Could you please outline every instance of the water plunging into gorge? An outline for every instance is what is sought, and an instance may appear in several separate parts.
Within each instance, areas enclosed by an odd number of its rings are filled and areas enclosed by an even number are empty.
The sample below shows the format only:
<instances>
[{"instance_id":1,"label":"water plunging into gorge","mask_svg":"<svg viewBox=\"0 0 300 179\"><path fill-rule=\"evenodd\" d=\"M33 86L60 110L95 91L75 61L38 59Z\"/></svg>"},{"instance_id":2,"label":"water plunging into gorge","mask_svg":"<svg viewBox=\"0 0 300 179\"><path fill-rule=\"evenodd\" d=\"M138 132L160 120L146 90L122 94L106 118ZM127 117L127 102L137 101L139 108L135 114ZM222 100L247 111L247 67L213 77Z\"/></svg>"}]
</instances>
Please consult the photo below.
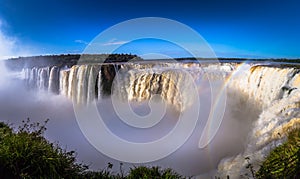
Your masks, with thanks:
<instances>
[{"instance_id":1,"label":"water plunging into gorge","mask_svg":"<svg viewBox=\"0 0 300 179\"><path fill-rule=\"evenodd\" d=\"M163 62L137 63L84 64L67 67L50 66L25 68L21 71L21 75L27 89L31 91L42 92L52 96L61 96L77 104L85 105L96 101L100 113L106 116L105 122L116 135L131 141L141 142L149 140L155 140L167 134L177 122L181 112L190 108L194 100L190 92L191 84L190 78L196 85L200 101L199 121L191 137L178 151L164 159L151 163L151 164L170 167L186 175L196 175L208 172L213 169L217 169L220 176L226 176L237 177L241 174L248 172L245 167L247 164L245 158L249 156L255 167L259 167L260 163L269 152L273 148L285 139L287 132L299 126L300 118L300 71L297 66L272 64L238 63L229 62L223 63ZM119 117L113 110L113 103L109 97L113 95L123 101L129 101L130 105L137 114L146 115L150 113L148 101L157 96L162 99L167 107L164 119L161 123L162 127L143 130L129 127L118 121ZM211 85L217 83L221 89L226 89L227 100L223 120L217 134L209 145L202 149L197 148L200 136L211 110L218 110L211 101L212 92ZM90 160L94 157L86 157Z\"/></svg>"}]
</instances>

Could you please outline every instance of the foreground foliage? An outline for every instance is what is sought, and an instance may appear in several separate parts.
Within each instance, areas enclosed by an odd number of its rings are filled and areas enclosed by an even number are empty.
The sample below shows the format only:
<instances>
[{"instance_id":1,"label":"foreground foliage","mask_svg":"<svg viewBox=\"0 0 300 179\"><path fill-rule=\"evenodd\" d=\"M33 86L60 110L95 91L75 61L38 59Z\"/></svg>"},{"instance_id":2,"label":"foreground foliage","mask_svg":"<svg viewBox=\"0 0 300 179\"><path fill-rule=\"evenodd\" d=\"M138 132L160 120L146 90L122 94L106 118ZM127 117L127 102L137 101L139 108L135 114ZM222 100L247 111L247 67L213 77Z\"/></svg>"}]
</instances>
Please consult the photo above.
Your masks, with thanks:
<instances>
[{"instance_id":1,"label":"foreground foliage","mask_svg":"<svg viewBox=\"0 0 300 179\"><path fill-rule=\"evenodd\" d=\"M135 167L130 169L129 174L125 176L122 172L117 174L115 174L109 170L96 171L85 172L82 176L83 178L96 179L100 179L104 178L111 179L177 179L186 178L176 173L170 169L162 169L159 167L149 167L141 166L139 167Z\"/></svg>"},{"instance_id":2,"label":"foreground foliage","mask_svg":"<svg viewBox=\"0 0 300 179\"><path fill-rule=\"evenodd\" d=\"M133 169L131 169L130 173L128 176L128 178L132 179L139 178L149 178L151 175L151 178L159 178L176 179L181 178L183 177L177 174L173 171L171 169L167 169L163 170L161 168L157 167L148 168L143 166L139 167L137 167Z\"/></svg>"},{"instance_id":3,"label":"foreground foliage","mask_svg":"<svg viewBox=\"0 0 300 179\"><path fill-rule=\"evenodd\" d=\"M256 174L257 179L258 178L300 178L300 130L293 130L288 136L288 137L287 141L283 144L275 148L269 155L263 163L260 169Z\"/></svg>"},{"instance_id":4,"label":"foreground foliage","mask_svg":"<svg viewBox=\"0 0 300 179\"><path fill-rule=\"evenodd\" d=\"M113 165L109 163L106 169L99 171L89 171L87 166L76 162L76 156L74 151L67 151L62 149L56 144L51 143L44 138L43 135L46 129L45 125L48 120L43 124L41 125L38 123L30 123L29 118L27 121L23 121L23 125L16 132L6 124L0 121L0 178L17 178L15 179L24 178L66 178L64 179L82 178L96 179L105 178L169 178L167 179L183 178L170 169L163 170L158 167L139 167L131 168L129 173L125 175L122 169L122 164L120 164L120 173L114 174L111 170Z\"/></svg>"},{"instance_id":5,"label":"foreground foliage","mask_svg":"<svg viewBox=\"0 0 300 179\"><path fill-rule=\"evenodd\" d=\"M42 135L46 129L45 126L38 123L34 124L29 124L29 119L27 122L23 121L24 125L19 128L18 132L13 132L13 130L3 123L0 124L0 178L50 178L77 178L81 172L88 168L81 164L76 163L75 152L73 151L68 152L60 148L59 146L47 141Z\"/></svg>"}]
</instances>

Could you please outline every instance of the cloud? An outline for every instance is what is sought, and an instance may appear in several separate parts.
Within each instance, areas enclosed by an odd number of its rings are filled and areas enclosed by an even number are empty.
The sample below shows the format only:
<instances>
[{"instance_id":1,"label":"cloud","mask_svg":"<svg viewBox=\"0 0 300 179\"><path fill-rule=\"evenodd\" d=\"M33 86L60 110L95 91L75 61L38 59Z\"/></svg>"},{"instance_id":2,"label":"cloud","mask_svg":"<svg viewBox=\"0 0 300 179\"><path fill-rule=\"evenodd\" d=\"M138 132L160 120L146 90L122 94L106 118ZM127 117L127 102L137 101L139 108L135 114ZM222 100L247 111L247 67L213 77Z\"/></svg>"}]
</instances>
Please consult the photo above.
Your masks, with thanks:
<instances>
[{"instance_id":1,"label":"cloud","mask_svg":"<svg viewBox=\"0 0 300 179\"><path fill-rule=\"evenodd\" d=\"M21 56L27 56L31 54L29 49L30 49L29 47L22 44L20 42L16 37L12 37L4 33L4 20L3 22L0 18L0 60L2 59L6 59Z\"/></svg>"},{"instance_id":2,"label":"cloud","mask_svg":"<svg viewBox=\"0 0 300 179\"><path fill-rule=\"evenodd\" d=\"M122 45L127 43L130 41L116 41L118 40L114 38L114 39L109 40L108 42L102 43L95 43L95 42L93 43L94 45L97 44L101 46L109 46L118 45ZM91 44L90 43L86 41L79 39L78 39L73 42L77 43L82 44L87 46Z\"/></svg>"},{"instance_id":3,"label":"cloud","mask_svg":"<svg viewBox=\"0 0 300 179\"><path fill-rule=\"evenodd\" d=\"M83 40L78 39L80 40L75 40L76 43L85 44L83 45L88 45L89 43Z\"/></svg>"},{"instance_id":4,"label":"cloud","mask_svg":"<svg viewBox=\"0 0 300 179\"><path fill-rule=\"evenodd\" d=\"M112 39L106 43L103 43L102 46L106 46L117 45L122 45L127 43L130 41L117 41L117 39Z\"/></svg>"},{"instance_id":5,"label":"cloud","mask_svg":"<svg viewBox=\"0 0 300 179\"><path fill-rule=\"evenodd\" d=\"M215 53L217 57L234 58L272 58L272 55L268 54L264 54L258 51L251 51L243 49L242 49L235 47L223 44L210 44Z\"/></svg>"},{"instance_id":6,"label":"cloud","mask_svg":"<svg viewBox=\"0 0 300 179\"><path fill-rule=\"evenodd\" d=\"M12 56L14 51L14 47L16 43L16 39L9 37L4 34L2 30L3 24L3 23L0 19L0 59L4 59L9 57Z\"/></svg>"},{"instance_id":7,"label":"cloud","mask_svg":"<svg viewBox=\"0 0 300 179\"><path fill-rule=\"evenodd\" d=\"M117 39L115 38L112 39L107 42L103 43L95 43L93 44L98 44L102 46L109 46L116 45L120 45L130 42L128 41L117 41ZM89 45L89 42L79 39L78 39L73 42L86 45Z\"/></svg>"}]
</instances>

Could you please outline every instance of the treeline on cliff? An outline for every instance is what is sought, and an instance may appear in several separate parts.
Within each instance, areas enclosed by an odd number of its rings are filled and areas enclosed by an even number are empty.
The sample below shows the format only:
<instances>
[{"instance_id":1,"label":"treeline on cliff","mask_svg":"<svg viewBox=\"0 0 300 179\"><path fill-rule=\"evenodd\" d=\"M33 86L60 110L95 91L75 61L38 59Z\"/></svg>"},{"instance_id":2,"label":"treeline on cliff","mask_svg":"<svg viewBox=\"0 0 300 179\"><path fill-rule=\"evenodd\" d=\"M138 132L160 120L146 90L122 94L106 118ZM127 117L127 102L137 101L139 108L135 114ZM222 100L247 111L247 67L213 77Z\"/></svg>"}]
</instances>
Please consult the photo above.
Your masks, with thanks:
<instances>
[{"instance_id":1,"label":"treeline on cliff","mask_svg":"<svg viewBox=\"0 0 300 179\"><path fill-rule=\"evenodd\" d=\"M104 63L123 62L127 62L133 60L142 60L137 55L127 54L86 54L82 55L76 54L69 54L65 55L53 55L41 56L21 57L9 59L5 61L6 67L11 70L15 71L19 71L25 68L39 67L56 66L62 68L66 67L70 67L79 63L79 64L90 63Z\"/></svg>"},{"instance_id":2,"label":"treeline on cliff","mask_svg":"<svg viewBox=\"0 0 300 179\"><path fill-rule=\"evenodd\" d=\"M136 55L128 54L82 54L84 55L76 54L63 54L61 55L45 55L47 56L39 55L41 56L22 57L14 58L6 60L6 66L11 70L15 71L19 71L24 68L41 67L53 66L57 66L61 68L66 67L68 68L74 65L79 64L103 63L127 62L130 61L142 61L143 59ZM181 62L194 62L209 61L230 62L235 62L239 63L246 62L274 62L295 63L299 63L300 59L285 59L287 58L279 59L272 59L274 58L266 59L260 59L238 58L203 58L187 57L182 58L168 59L153 59L151 60L168 61L173 60Z\"/></svg>"}]
</instances>

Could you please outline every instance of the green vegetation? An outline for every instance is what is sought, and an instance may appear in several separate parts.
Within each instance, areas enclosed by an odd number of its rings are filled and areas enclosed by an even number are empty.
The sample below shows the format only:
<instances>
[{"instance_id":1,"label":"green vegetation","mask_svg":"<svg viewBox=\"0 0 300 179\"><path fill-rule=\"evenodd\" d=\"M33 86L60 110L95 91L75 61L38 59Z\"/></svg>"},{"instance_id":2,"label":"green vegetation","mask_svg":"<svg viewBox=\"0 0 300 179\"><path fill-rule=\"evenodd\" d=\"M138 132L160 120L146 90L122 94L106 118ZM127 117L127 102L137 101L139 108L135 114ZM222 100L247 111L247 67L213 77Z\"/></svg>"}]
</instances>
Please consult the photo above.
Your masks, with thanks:
<instances>
[{"instance_id":1,"label":"green vegetation","mask_svg":"<svg viewBox=\"0 0 300 179\"><path fill-rule=\"evenodd\" d=\"M15 132L4 123L0 123L0 178L50 178L77 178L80 173L87 169L85 165L75 163L75 155L74 151L67 152L56 145L47 141L42 135L46 129L45 126L38 123L33 124L29 124L29 120L23 121L24 125L19 128L18 132Z\"/></svg>"},{"instance_id":2,"label":"green vegetation","mask_svg":"<svg viewBox=\"0 0 300 179\"><path fill-rule=\"evenodd\" d=\"M169 169L164 169L164 170L159 167L147 167L143 166L131 168L128 175L125 176L123 171L121 167L122 167L122 164L120 164L120 173L116 174L115 174L109 170L113 167L113 165L109 163L107 168L108 169L97 172L93 171L86 172L82 174L83 178L96 179L100 178L119 179L138 179L136 178L143 179L177 179L186 178L174 172L173 170Z\"/></svg>"},{"instance_id":3,"label":"green vegetation","mask_svg":"<svg viewBox=\"0 0 300 179\"><path fill-rule=\"evenodd\" d=\"M87 166L76 162L76 156L74 151L67 151L62 149L56 144L51 143L44 138L43 134L46 129L45 125L48 121L47 119L44 124L34 123L30 123L29 118L27 121L23 121L23 126L19 127L17 131L15 131L5 123L0 122L0 178L13 178L17 179L22 178L26 179L45 178L66 178L64 179L73 178L86 178L90 179L107 178L166 178L170 179L175 178L184 178L169 169L162 170L158 167L154 167L150 168L146 167L139 167L131 168L129 173L125 175L122 169L122 164L120 164L120 173L114 174L111 170L113 165L109 163L107 168L101 171L89 171Z\"/></svg>"},{"instance_id":4,"label":"green vegetation","mask_svg":"<svg viewBox=\"0 0 300 179\"><path fill-rule=\"evenodd\" d=\"M158 167L146 168L148 167L140 166L142 167L137 167L133 169L131 169L130 173L128 176L128 178L132 179L139 178L150 178L148 177L155 178L160 178L177 179L181 178L183 177L177 174L173 171L171 169L167 169L163 170Z\"/></svg>"},{"instance_id":5,"label":"green vegetation","mask_svg":"<svg viewBox=\"0 0 300 179\"><path fill-rule=\"evenodd\" d=\"M275 148L269 155L265 160L262 165L258 172L256 174L256 178L300 178L300 130L295 130L289 133L287 141L283 144Z\"/></svg>"},{"instance_id":6,"label":"green vegetation","mask_svg":"<svg viewBox=\"0 0 300 179\"><path fill-rule=\"evenodd\" d=\"M25 68L31 68L35 67L39 68L43 67L56 66L60 68L68 67L69 68L75 65L98 63L106 63L123 62L143 60L141 58L136 55L126 54L85 54L81 55L77 54L68 54L66 55L53 55L41 56L23 57L13 58L5 61L5 64L8 69L14 71L20 71Z\"/></svg>"}]
</instances>

